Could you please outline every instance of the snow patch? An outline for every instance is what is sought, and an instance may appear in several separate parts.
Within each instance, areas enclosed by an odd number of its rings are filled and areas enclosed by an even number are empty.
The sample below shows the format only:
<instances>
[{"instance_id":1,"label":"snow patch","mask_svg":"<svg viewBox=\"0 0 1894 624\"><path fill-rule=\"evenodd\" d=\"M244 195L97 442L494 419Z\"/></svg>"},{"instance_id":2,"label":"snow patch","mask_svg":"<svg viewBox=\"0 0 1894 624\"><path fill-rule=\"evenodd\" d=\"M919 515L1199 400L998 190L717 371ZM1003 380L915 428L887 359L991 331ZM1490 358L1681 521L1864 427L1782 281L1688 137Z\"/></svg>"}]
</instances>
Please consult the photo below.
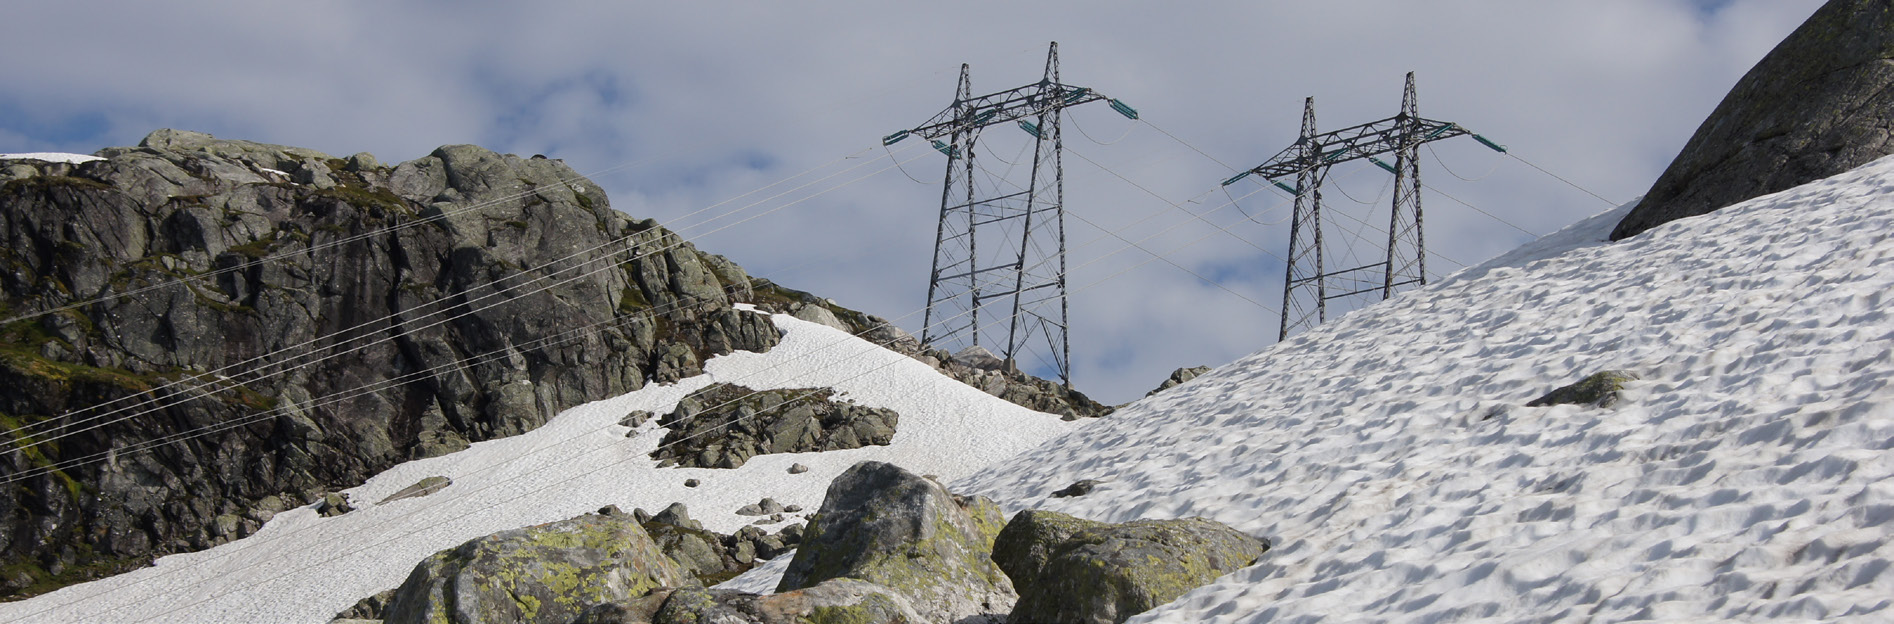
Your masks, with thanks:
<instances>
[{"instance_id":1,"label":"snow patch","mask_svg":"<svg viewBox=\"0 0 1894 624\"><path fill-rule=\"evenodd\" d=\"M78 164L98 160L105 160L101 157L81 154L50 152L33 152L31 153L6 153L0 154L0 160L38 160L53 163L63 163Z\"/></svg>"}]
</instances>

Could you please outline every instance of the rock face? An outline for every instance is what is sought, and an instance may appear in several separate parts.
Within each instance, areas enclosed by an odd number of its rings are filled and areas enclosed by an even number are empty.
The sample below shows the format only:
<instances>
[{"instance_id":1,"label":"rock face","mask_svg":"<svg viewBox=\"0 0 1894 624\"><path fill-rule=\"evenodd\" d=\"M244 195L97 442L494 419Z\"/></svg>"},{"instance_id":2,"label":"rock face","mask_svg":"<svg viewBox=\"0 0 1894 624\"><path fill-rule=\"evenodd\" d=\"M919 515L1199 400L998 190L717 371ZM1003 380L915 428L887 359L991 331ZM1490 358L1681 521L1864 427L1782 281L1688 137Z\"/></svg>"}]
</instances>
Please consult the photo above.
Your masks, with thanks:
<instances>
[{"instance_id":1,"label":"rock face","mask_svg":"<svg viewBox=\"0 0 1894 624\"><path fill-rule=\"evenodd\" d=\"M813 587L830 579L853 578L886 587L906 597L927 622L954 623L1000 622L1016 598L1011 582L991 558L993 541L1003 523L997 505L983 498L955 497L940 485L891 464L870 461L855 465L831 482L820 511L809 525L803 541L777 589L784 592Z\"/></svg>"},{"instance_id":2,"label":"rock face","mask_svg":"<svg viewBox=\"0 0 1894 624\"><path fill-rule=\"evenodd\" d=\"M349 487L401 461L453 452L473 442L530 431L566 407L699 373L704 358L738 349L766 350L780 338L766 316L732 309L755 294L739 266L698 250L663 228L610 210L603 191L555 159L523 159L461 144L388 168L365 154L343 160L314 151L161 129L135 148L108 148L83 165L7 160L0 168L0 318L54 311L0 325L0 431L21 429L0 440L0 476L20 478L0 495L0 596L40 590L142 563L157 555L204 548L254 530L250 518L317 501L321 493ZM145 447L205 428L211 432L147 452Z\"/></svg>"},{"instance_id":3,"label":"rock face","mask_svg":"<svg viewBox=\"0 0 1894 624\"><path fill-rule=\"evenodd\" d=\"M1116 525L1094 522L1052 512L1032 511L1020 513L1002 530L996 542L993 557L1013 581L1021 595L1008 621L1021 623L1044 622L1116 623L1168 602L1227 573L1253 564L1269 547L1268 543L1207 519L1142 520Z\"/></svg>"},{"instance_id":4,"label":"rock face","mask_svg":"<svg viewBox=\"0 0 1894 624\"><path fill-rule=\"evenodd\" d=\"M865 407L833 399L834 390L826 388L785 389L758 391L732 384L720 383L705 387L680 400L674 411L660 419L659 424L669 429L653 459L676 461L679 465L709 468L737 468L755 455L839 450L891 444L899 418L893 410Z\"/></svg>"},{"instance_id":5,"label":"rock face","mask_svg":"<svg viewBox=\"0 0 1894 624\"><path fill-rule=\"evenodd\" d=\"M389 624L463 624L513 622L563 624L577 618L592 605L638 598L660 587L678 587L692 584L692 579L666 556L630 515L587 515L574 519L493 534L438 553L419 564L388 603L384 613Z\"/></svg>"},{"instance_id":6,"label":"rock face","mask_svg":"<svg viewBox=\"0 0 1894 624\"><path fill-rule=\"evenodd\" d=\"M1738 83L1700 127L1641 202L1618 225L1610 238L1620 240L1676 219L1704 214L1732 204L1843 172L1894 152L1894 6L1884 0L1830 0L1759 62Z\"/></svg>"}]
</instances>

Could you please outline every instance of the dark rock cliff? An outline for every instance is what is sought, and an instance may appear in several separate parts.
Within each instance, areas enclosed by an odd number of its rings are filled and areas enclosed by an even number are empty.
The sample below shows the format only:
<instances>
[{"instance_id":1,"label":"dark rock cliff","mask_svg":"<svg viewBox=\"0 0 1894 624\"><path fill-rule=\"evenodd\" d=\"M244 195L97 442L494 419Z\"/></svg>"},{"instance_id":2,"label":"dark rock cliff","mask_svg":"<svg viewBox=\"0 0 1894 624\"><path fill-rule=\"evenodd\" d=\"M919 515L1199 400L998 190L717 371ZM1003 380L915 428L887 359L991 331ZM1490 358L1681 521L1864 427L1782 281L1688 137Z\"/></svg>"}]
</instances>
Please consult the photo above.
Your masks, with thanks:
<instances>
[{"instance_id":1,"label":"dark rock cliff","mask_svg":"<svg viewBox=\"0 0 1894 624\"><path fill-rule=\"evenodd\" d=\"M604 192L557 160L502 155L474 146L445 146L426 157L389 168L365 153L341 160L315 151L161 129L135 148L102 149L104 159L76 165L15 160L0 162L0 320L0 377L0 595L17 595L141 565L155 555L202 548L245 535L276 512L315 500L405 460L455 451L474 441L527 432L566 407L698 373L704 358L737 349L767 350L780 336L765 316L731 307L755 296L741 268L717 256L702 253L661 227L609 210Z\"/></svg>"},{"instance_id":2,"label":"dark rock cliff","mask_svg":"<svg viewBox=\"0 0 1894 624\"><path fill-rule=\"evenodd\" d=\"M1894 0L1830 0L1758 63L1738 83L1700 127L1641 202L1618 225L1610 237L1617 241L1674 220L1708 213L1723 207L1849 170L1894 152Z\"/></svg>"}]
</instances>

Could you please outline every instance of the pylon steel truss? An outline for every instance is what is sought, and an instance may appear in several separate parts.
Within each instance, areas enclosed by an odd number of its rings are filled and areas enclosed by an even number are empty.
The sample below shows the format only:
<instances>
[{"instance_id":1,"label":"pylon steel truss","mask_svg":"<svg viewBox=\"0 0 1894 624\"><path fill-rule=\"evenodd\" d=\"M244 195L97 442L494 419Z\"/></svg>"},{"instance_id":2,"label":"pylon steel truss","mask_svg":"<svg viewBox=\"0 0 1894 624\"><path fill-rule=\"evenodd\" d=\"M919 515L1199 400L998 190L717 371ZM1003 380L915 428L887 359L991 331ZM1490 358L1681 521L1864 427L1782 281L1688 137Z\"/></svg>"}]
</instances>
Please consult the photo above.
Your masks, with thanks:
<instances>
[{"instance_id":1,"label":"pylon steel truss","mask_svg":"<svg viewBox=\"0 0 1894 624\"><path fill-rule=\"evenodd\" d=\"M1407 74L1400 115L1327 133L1316 133L1313 98L1307 98L1298 142L1261 164L1224 181L1225 187L1254 174L1295 195L1278 339L1326 321L1328 300L1377 293L1384 300L1402 287L1426 284L1425 249L1417 149L1422 144L1466 135L1499 152L1506 149L1454 123L1419 117L1413 72ZM1350 268L1330 269L1325 264L1321 186L1333 165L1365 159L1395 175L1392 206L1384 260ZM1280 180L1293 176L1296 185L1291 187ZM1377 157L1392 153L1393 165Z\"/></svg>"},{"instance_id":2,"label":"pylon steel truss","mask_svg":"<svg viewBox=\"0 0 1894 624\"><path fill-rule=\"evenodd\" d=\"M935 148L948 156L922 340L931 345L969 344L986 347L1011 364L1030 350L1044 349L1045 361L1069 388L1070 378L1061 127L1062 109L1097 101L1109 101L1113 109L1135 120L1136 111L1091 89L1060 82L1056 41L1050 48L1041 82L977 97L971 91L968 65L962 65L954 104L919 126L884 137L888 145L912 135L932 141ZM1024 185L1010 178L1016 167L999 158L998 174L986 167L978 143L983 129L1012 121L1032 139L1032 156Z\"/></svg>"}]
</instances>

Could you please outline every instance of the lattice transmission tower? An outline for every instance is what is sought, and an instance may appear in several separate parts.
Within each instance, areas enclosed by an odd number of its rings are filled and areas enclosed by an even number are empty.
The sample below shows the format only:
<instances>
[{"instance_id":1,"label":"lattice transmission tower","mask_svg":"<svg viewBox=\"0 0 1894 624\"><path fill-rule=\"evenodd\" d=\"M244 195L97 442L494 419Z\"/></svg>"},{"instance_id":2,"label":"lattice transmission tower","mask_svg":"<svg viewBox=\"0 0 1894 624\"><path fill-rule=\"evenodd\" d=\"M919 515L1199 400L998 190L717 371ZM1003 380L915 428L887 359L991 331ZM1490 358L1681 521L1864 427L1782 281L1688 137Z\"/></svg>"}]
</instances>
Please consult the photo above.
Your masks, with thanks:
<instances>
[{"instance_id":1,"label":"lattice transmission tower","mask_svg":"<svg viewBox=\"0 0 1894 624\"><path fill-rule=\"evenodd\" d=\"M883 137L887 146L914 135L928 140L948 158L922 334L925 345L965 344L987 348L1013 366L1025 352L1038 352L1069 389L1071 384L1066 273L1061 123L1063 109L1102 100L1125 117L1137 119L1137 111L1092 89L1060 83L1057 42L1050 45L1042 81L976 98L971 87L968 65L962 64L954 103L922 125ZM1031 162L1009 162L978 145L983 129L1011 122L1031 137ZM1017 165L1026 165L1023 182ZM989 159L999 162L990 169L984 162Z\"/></svg>"},{"instance_id":2,"label":"lattice transmission tower","mask_svg":"<svg viewBox=\"0 0 1894 624\"><path fill-rule=\"evenodd\" d=\"M1306 99L1298 141L1267 161L1222 182L1226 187L1254 174L1295 196L1278 339L1326 321L1328 301L1348 297L1377 294L1384 300L1403 287L1426 284L1427 280L1418 150L1422 144L1466 135L1503 154L1505 148L1454 123L1427 119L1418 116L1414 74L1407 73L1400 115L1327 133L1317 133L1313 97ZM1395 176L1392 205L1383 260L1364 265L1331 270L1323 237L1324 207L1321 189L1332 166L1364 158ZM1393 153L1393 165L1377 157ZM1280 180L1291 177L1296 181L1293 188Z\"/></svg>"}]
</instances>

